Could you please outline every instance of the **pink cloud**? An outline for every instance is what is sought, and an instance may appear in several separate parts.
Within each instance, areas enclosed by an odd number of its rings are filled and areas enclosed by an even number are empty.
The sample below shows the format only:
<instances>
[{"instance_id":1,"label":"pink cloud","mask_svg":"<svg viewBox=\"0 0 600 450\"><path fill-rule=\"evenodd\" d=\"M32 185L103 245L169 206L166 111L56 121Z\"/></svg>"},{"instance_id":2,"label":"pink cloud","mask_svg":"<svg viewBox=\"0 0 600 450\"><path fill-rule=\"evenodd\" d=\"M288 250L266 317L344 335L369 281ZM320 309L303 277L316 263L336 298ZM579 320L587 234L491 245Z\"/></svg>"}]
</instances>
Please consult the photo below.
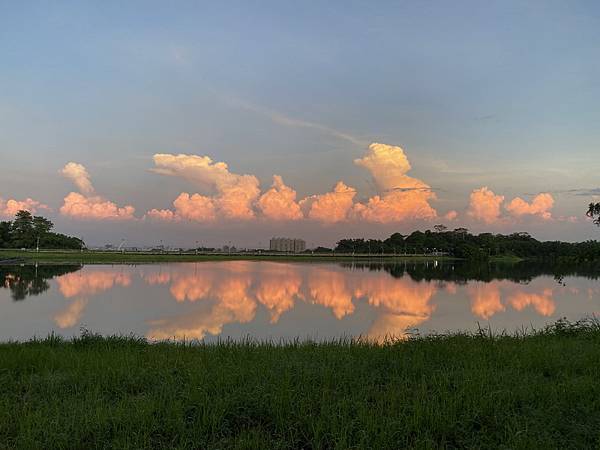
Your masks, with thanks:
<instances>
[{"instance_id":1,"label":"pink cloud","mask_svg":"<svg viewBox=\"0 0 600 450\"><path fill-rule=\"evenodd\" d=\"M262 213L266 218L274 220L298 220L304 217L299 205L296 201L296 191L284 184L282 177L274 174L272 187L260 197L257 204Z\"/></svg>"},{"instance_id":2,"label":"pink cloud","mask_svg":"<svg viewBox=\"0 0 600 450\"><path fill-rule=\"evenodd\" d=\"M483 187L478 189L473 190L470 196L470 202L467 214L471 217L489 224L496 222L500 220L501 210L501 206L504 200L504 196L497 195L486 187Z\"/></svg>"},{"instance_id":3,"label":"pink cloud","mask_svg":"<svg viewBox=\"0 0 600 450\"><path fill-rule=\"evenodd\" d=\"M99 196L87 197L81 194L74 192L70 192L64 199L64 203L60 209L60 213L69 217L82 220L130 220L135 219L134 215L135 209L131 206L119 207L114 203Z\"/></svg>"},{"instance_id":4,"label":"pink cloud","mask_svg":"<svg viewBox=\"0 0 600 450\"><path fill-rule=\"evenodd\" d=\"M413 190L411 191L403 191L391 192L381 197L377 195L369 199L367 204L356 204L354 210L358 217L367 221L372 222L386 223L393 222L400 222L406 220L428 220L437 217L436 211L429 205L428 200L435 198L435 194L430 191L423 191Z\"/></svg>"},{"instance_id":5,"label":"pink cloud","mask_svg":"<svg viewBox=\"0 0 600 450\"><path fill-rule=\"evenodd\" d=\"M260 193L259 182L254 175L241 175L230 172L227 164L223 162L213 162L209 156L202 156L181 154L177 155L169 154L154 154L155 172L165 175L180 177L192 182L211 192L212 196L208 197L197 194L196 200L202 198L205 203L213 205L215 214L226 219L241 220L247 220L255 217L253 206Z\"/></svg>"},{"instance_id":6,"label":"pink cloud","mask_svg":"<svg viewBox=\"0 0 600 450\"><path fill-rule=\"evenodd\" d=\"M187 220L202 223L211 222L216 219L216 210L213 199L199 194L191 194L183 192L173 202L175 210L163 209L152 209L146 213L146 217L157 220L176 222L183 220Z\"/></svg>"},{"instance_id":7,"label":"pink cloud","mask_svg":"<svg viewBox=\"0 0 600 450\"><path fill-rule=\"evenodd\" d=\"M419 188L427 186L419 180L406 176L406 173L412 168L402 148L401 147L377 143L370 144L366 155L362 158L353 160L355 164L365 168L370 171L379 191L382 192L400 188Z\"/></svg>"},{"instance_id":8,"label":"pink cloud","mask_svg":"<svg viewBox=\"0 0 600 450\"><path fill-rule=\"evenodd\" d=\"M349 213L353 206L353 200L356 194L355 189L350 187L339 181L334 188L332 192L308 197L304 199L300 202L300 206L307 210L307 218L329 224L344 221L348 219Z\"/></svg>"},{"instance_id":9,"label":"pink cloud","mask_svg":"<svg viewBox=\"0 0 600 450\"><path fill-rule=\"evenodd\" d=\"M454 210L449 210L444 216L445 219L449 221L453 221L457 219L458 217L458 212Z\"/></svg>"},{"instance_id":10,"label":"pink cloud","mask_svg":"<svg viewBox=\"0 0 600 450\"><path fill-rule=\"evenodd\" d=\"M216 214L214 202L211 198L197 194L181 193L173 203L176 216L186 219L201 222L213 221L216 217Z\"/></svg>"},{"instance_id":11,"label":"pink cloud","mask_svg":"<svg viewBox=\"0 0 600 450\"><path fill-rule=\"evenodd\" d=\"M70 161L61 171L64 176L72 181L80 191L80 193L74 192L69 193L64 199L64 202L60 209L60 213L69 217L81 220L134 220L135 207L129 205L121 207L109 200L97 194L91 182L89 174L84 166Z\"/></svg>"},{"instance_id":12,"label":"pink cloud","mask_svg":"<svg viewBox=\"0 0 600 450\"><path fill-rule=\"evenodd\" d=\"M33 214L40 210L49 210L48 206L38 201L28 198L24 200L17 200L11 199L4 201L0 196L0 216L12 218L18 211L23 210L28 211Z\"/></svg>"},{"instance_id":13,"label":"pink cloud","mask_svg":"<svg viewBox=\"0 0 600 450\"><path fill-rule=\"evenodd\" d=\"M420 180L406 175L411 168L409 161L401 147L378 143L374 143L369 146L367 153L363 158L354 160L355 164L369 170L380 194L369 199L366 204L357 204L354 209L357 217L366 221L384 223L411 220L428 220L436 217L437 213L428 202L436 199L436 195L427 184Z\"/></svg>"},{"instance_id":14,"label":"pink cloud","mask_svg":"<svg viewBox=\"0 0 600 450\"><path fill-rule=\"evenodd\" d=\"M68 162L61 171L62 175L71 180L76 186L81 193L86 195L91 196L95 195L95 190L91 182L90 176L86 169L83 165L73 162Z\"/></svg>"},{"instance_id":15,"label":"pink cloud","mask_svg":"<svg viewBox=\"0 0 600 450\"><path fill-rule=\"evenodd\" d=\"M312 220L327 224L347 222L394 223L409 221L429 221L440 218L453 223L459 219L458 211L452 210L440 217L432 204L438 197L429 184L408 174L412 167L402 147L379 143L371 143L362 157L354 160L355 165L368 170L378 192L363 202L356 202L357 191L340 180L331 192L309 195L298 202L296 190L285 184L280 176L275 175L271 186L261 193L260 184L256 175L233 173L225 162L214 162L210 157L184 154L154 154L155 173L182 178L195 184L207 192L190 194L183 192L174 202L174 209L149 210L146 217L168 221L188 220L220 223L225 220L254 220L262 218L274 221L289 221ZM486 224L500 223L509 224L508 217L536 216L545 219L550 218L554 200L549 193L539 194L529 203L518 197L505 206L506 216L502 215L505 198L484 186L471 192L466 216ZM71 171L86 181L85 172L79 169Z\"/></svg>"},{"instance_id":16,"label":"pink cloud","mask_svg":"<svg viewBox=\"0 0 600 450\"><path fill-rule=\"evenodd\" d=\"M435 194L427 184L406 174L411 168L409 161L400 147L377 143L372 143L363 158L355 160L356 164L369 170L380 193L369 199L366 204L353 204L357 191L340 180L331 192L309 196L297 203L295 189L285 185L281 177L275 175L273 185L261 195L257 178L252 175L241 175L231 172L225 162L214 162L209 156L161 154L154 155L155 168L153 172L186 179L209 191L208 195L194 194L181 194L179 198L180 207L171 212L151 210L147 216L167 220L186 216L191 219L200 221L213 220L212 210L216 219L254 219L260 215L275 221L309 219L328 224L351 220L362 220L382 223L421 219L430 220L438 215L428 202L436 198ZM204 204L200 207L201 214L192 213L192 209L185 206L193 199Z\"/></svg>"},{"instance_id":17,"label":"pink cloud","mask_svg":"<svg viewBox=\"0 0 600 450\"><path fill-rule=\"evenodd\" d=\"M153 219L165 221L178 221L182 219L176 215L174 211L166 209L153 209L146 212L146 217Z\"/></svg>"},{"instance_id":18,"label":"pink cloud","mask_svg":"<svg viewBox=\"0 0 600 450\"><path fill-rule=\"evenodd\" d=\"M519 197L514 198L511 202L506 205L506 210L512 215L516 217L521 217L527 215L537 216L547 220L551 218L551 214L550 210L554 207L554 200L551 194L547 193L541 193L534 197L531 203L529 203Z\"/></svg>"}]
</instances>

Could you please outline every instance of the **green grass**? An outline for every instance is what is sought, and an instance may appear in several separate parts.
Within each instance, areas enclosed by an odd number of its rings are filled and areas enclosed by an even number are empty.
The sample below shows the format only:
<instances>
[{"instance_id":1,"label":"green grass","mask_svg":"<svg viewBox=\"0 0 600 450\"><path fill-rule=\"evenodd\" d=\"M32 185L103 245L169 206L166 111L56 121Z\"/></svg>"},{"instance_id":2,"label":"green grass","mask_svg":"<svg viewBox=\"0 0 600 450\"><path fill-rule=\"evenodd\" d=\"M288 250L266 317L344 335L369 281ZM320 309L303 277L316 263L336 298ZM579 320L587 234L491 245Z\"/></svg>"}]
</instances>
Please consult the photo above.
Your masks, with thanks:
<instances>
[{"instance_id":1,"label":"green grass","mask_svg":"<svg viewBox=\"0 0 600 450\"><path fill-rule=\"evenodd\" d=\"M201 261L246 260L291 261L335 261L368 260L401 260L405 259L416 260L432 260L453 259L448 257L414 256L399 256L387 255L381 256L375 255L369 256L358 256L354 257L346 255L316 254L312 255L308 254L291 255L287 254L275 255L233 254L232 255L220 254L167 253L117 252L89 251L42 251L38 253L32 251L10 250L0 250L0 261L12 259L22 260L28 262L53 263L86 263L90 264L133 263L189 262Z\"/></svg>"},{"instance_id":2,"label":"green grass","mask_svg":"<svg viewBox=\"0 0 600 450\"><path fill-rule=\"evenodd\" d=\"M0 447L5 448L327 448L394 448L597 448L600 444L600 327L594 322L571 324L561 322L551 328L528 336L455 335L413 339L379 346L363 342L303 343L274 344L264 343L178 344L172 343L150 344L141 339L117 337L102 338L89 333L68 342L55 337L19 344L0 344Z\"/></svg>"}]
</instances>

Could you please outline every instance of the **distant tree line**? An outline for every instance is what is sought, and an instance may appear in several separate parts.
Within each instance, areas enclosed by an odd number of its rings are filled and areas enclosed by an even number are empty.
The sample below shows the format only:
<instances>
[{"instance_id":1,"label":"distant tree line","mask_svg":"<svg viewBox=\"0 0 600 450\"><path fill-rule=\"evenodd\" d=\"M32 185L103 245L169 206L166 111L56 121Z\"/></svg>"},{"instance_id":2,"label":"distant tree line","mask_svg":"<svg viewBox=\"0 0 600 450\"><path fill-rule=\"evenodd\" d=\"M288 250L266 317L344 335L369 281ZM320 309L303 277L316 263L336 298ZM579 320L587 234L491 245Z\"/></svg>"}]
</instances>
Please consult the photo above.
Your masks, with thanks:
<instances>
[{"instance_id":1,"label":"distant tree line","mask_svg":"<svg viewBox=\"0 0 600 450\"><path fill-rule=\"evenodd\" d=\"M0 222L0 248L22 248L33 249L38 247L48 249L81 249L85 244L81 239L53 232L54 224L47 218L40 216L34 216L28 211L22 210L17 212L13 221L4 221Z\"/></svg>"},{"instance_id":2,"label":"distant tree line","mask_svg":"<svg viewBox=\"0 0 600 450\"><path fill-rule=\"evenodd\" d=\"M490 257L512 257L550 259L564 258L582 261L600 260L600 241L588 241L576 243L572 243L557 241L538 241L527 233L521 232L508 235L485 233L476 235L472 234L465 228L459 228L448 231L444 225L436 225L433 231L415 231L408 235L395 233L385 240L369 239L343 239L338 242L335 251L340 253L371 254L425 254L438 253L460 258L473 259L486 259Z\"/></svg>"}]
</instances>

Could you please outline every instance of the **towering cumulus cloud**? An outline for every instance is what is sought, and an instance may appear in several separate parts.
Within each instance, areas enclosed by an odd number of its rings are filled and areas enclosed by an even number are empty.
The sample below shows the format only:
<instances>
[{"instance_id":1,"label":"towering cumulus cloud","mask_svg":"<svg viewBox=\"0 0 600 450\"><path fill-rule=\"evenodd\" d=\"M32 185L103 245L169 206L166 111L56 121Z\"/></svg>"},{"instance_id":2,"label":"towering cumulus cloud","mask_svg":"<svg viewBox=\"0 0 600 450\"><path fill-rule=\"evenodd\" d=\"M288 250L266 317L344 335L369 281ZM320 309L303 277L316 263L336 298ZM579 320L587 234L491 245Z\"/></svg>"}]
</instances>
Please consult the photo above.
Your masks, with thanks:
<instances>
[{"instance_id":1,"label":"towering cumulus cloud","mask_svg":"<svg viewBox=\"0 0 600 450\"><path fill-rule=\"evenodd\" d=\"M274 174L272 187L262 195L258 201L258 207L266 218L274 220L297 220L303 218L303 215L299 205L296 201L296 191L284 184L282 177Z\"/></svg>"},{"instance_id":2,"label":"towering cumulus cloud","mask_svg":"<svg viewBox=\"0 0 600 450\"><path fill-rule=\"evenodd\" d=\"M506 205L506 210L512 215L516 217L521 217L527 215L537 216L543 219L551 219L551 210L554 204L554 200L551 194L547 193L541 193L534 197L530 204L518 196Z\"/></svg>"},{"instance_id":3,"label":"towering cumulus cloud","mask_svg":"<svg viewBox=\"0 0 600 450\"><path fill-rule=\"evenodd\" d=\"M412 168L402 148L400 147L377 143L373 143L369 146L367 154L363 158L354 160L354 163L369 170L380 192L386 192L398 188L407 188L424 187L426 185L420 181L406 176L406 173Z\"/></svg>"},{"instance_id":4,"label":"towering cumulus cloud","mask_svg":"<svg viewBox=\"0 0 600 450\"><path fill-rule=\"evenodd\" d=\"M176 214L194 220L212 220L214 215L228 219L238 219L245 220L255 218L254 205L260 193L258 178L252 175L240 175L230 172L227 164L223 162L213 162L210 157L184 154L175 155L171 154L156 154L153 159L156 166L154 171L161 174L181 177L198 185L202 188L209 191L214 196L208 197L198 194L190 195L185 193L179 196L178 204L174 204L176 210ZM200 202L207 213L192 217L189 212L198 207Z\"/></svg>"},{"instance_id":5,"label":"towering cumulus cloud","mask_svg":"<svg viewBox=\"0 0 600 450\"><path fill-rule=\"evenodd\" d=\"M135 209L131 206L127 206L121 207L97 194L91 182L89 174L84 166L78 163L70 162L62 169L61 173L75 184L80 192L71 192L65 197L64 202L60 210L61 214L74 218L84 220L129 220L134 219L134 215Z\"/></svg>"},{"instance_id":6,"label":"towering cumulus cloud","mask_svg":"<svg viewBox=\"0 0 600 450\"><path fill-rule=\"evenodd\" d=\"M365 204L355 203L356 190L340 180L331 192L311 195L297 202L295 190L285 184L280 176L274 175L272 186L261 195L258 180L255 176L231 173L225 162L214 162L209 156L161 154L154 155L155 173L180 177L192 182L207 191L203 194L182 193L173 204L174 210L150 210L146 217L170 221L186 219L201 222L209 222L220 219L237 219L245 220L262 217L275 221L285 221L307 219L327 224L331 224L352 220L362 220L382 223L434 218L438 215L428 202L437 198L428 184L406 174L412 168L406 156L400 147L376 143L372 143L363 158L355 160L356 164L370 171L378 190L378 195L371 198Z\"/></svg>"},{"instance_id":7,"label":"towering cumulus cloud","mask_svg":"<svg viewBox=\"0 0 600 450\"><path fill-rule=\"evenodd\" d=\"M497 195L486 187L483 187L479 189L473 190L470 196L469 208L467 214L474 219L482 221L488 224L494 223L500 219L501 211L501 206L504 200L504 196Z\"/></svg>"},{"instance_id":8,"label":"towering cumulus cloud","mask_svg":"<svg viewBox=\"0 0 600 450\"><path fill-rule=\"evenodd\" d=\"M307 218L329 224L344 221L348 218L349 213L354 205L353 200L356 194L356 190L339 181L334 188L332 192L308 197L302 200L300 204L307 212Z\"/></svg>"},{"instance_id":9,"label":"towering cumulus cloud","mask_svg":"<svg viewBox=\"0 0 600 450\"><path fill-rule=\"evenodd\" d=\"M182 154L154 154L155 173L182 178L196 185L203 192L197 193L182 192L173 203L173 209L151 209L145 217L166 221L179 221L186 220L203 223L219 223L224 220L245 221L256 219L263 219L276 222L306 220L329 224L356 221L379 223L396 223L408 221L429 221L441 217L448 221L457 221L458 213L452 209L440 217L430 202L437 199L432 187L420 179L409 176L411 165L402 147L379 143L371 143L363 157L353 160L356 165L369 171L377 190L376 194L362 202L356 202L357 191L342 181L338 181L331 192L311 195L299 200L295 190L285 184L281 176L274 175L272 185L261 194L259 179L253 175L232 173L226 163L213 161L209 156ZM467 217L489 224L497 222L510 223L502 217L504 196L496 194L485 186L471 192ZM548 219L554 200L550 194L539 194L529 203L517 197L506 206L506 210L512 217L533 216ZM83 190L91 187L87 173L84 168L75 166L65 168L65 173Z\"/></svg>"},{"instance_id":10,"label":"towering cumulus cloud","mask_svg":"<svg viewBox=\"0 0 600 450\"><path fill-rule=\"evenodd\" d=\"M11 217L15 215L18 211L23 210L28 211L33 214L42 209L49 209L48 206L30 198L21 201L17 200L11 199L5 201L1 196L0 199L0 217Z\"/></svg>"},{"instance_id":11,"label":"towering cumulus cloud","mask_svg":"<svg viewBox=\"0 0 600 450\"><path fill-rule=\"evenodd\" d=\"M427 184L420 180L406 175L411 166L402 148L384 144L374 143L369 146L367 154L363 158L354 160L356 165L363 167L369 170L380 194L369 199L366 204L356 204L355 209L357 216L368 221L385 223L422 219L434 219L438 213L429 205L429 200L435 200L435 194Z\"/></svg>"},{"instance_id":12,"label":"towering cumulus cloud","mask_svg":"<svg viewBox=\"0 0 600 450\"><path fill-rule=\"evenodd\" d=\"M76 186L81 193L85 195L92 196L96 193L92 185L89 174L84 166L80 164L72 162L67 163L61 172L64 176L72 181Z\"/></svg>"}]
</instances>

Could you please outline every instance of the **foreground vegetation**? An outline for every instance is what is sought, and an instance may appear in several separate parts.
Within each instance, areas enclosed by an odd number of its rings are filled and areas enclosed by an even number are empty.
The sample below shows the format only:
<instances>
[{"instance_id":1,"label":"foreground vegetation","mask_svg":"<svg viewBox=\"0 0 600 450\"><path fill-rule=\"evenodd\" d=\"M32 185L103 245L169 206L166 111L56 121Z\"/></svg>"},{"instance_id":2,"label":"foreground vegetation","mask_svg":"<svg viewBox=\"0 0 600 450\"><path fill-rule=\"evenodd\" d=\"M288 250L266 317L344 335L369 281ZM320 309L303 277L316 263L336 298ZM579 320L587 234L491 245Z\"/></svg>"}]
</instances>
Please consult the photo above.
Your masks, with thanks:
<instances>
[{"instance_id":1,"label":"foreground vegetation","mask_svg":"<svg viewBox=\"0 0 600 450\"><path fill-rule=\"evenodd\" d=\"M89 334L66 342L56 337L21 344L9 343L0 345L0 446L26 448L399 448L411 447L502 448L587 448L600 446L600 327L594 322L572 324L561 322L552 327L529 336L490 336L485 333L421 338L382 345L356 342L265 344L227 342L216 345L164 343L150 344L141 339L114 337L104 338Z\"/></svg>"}]
</instances>

